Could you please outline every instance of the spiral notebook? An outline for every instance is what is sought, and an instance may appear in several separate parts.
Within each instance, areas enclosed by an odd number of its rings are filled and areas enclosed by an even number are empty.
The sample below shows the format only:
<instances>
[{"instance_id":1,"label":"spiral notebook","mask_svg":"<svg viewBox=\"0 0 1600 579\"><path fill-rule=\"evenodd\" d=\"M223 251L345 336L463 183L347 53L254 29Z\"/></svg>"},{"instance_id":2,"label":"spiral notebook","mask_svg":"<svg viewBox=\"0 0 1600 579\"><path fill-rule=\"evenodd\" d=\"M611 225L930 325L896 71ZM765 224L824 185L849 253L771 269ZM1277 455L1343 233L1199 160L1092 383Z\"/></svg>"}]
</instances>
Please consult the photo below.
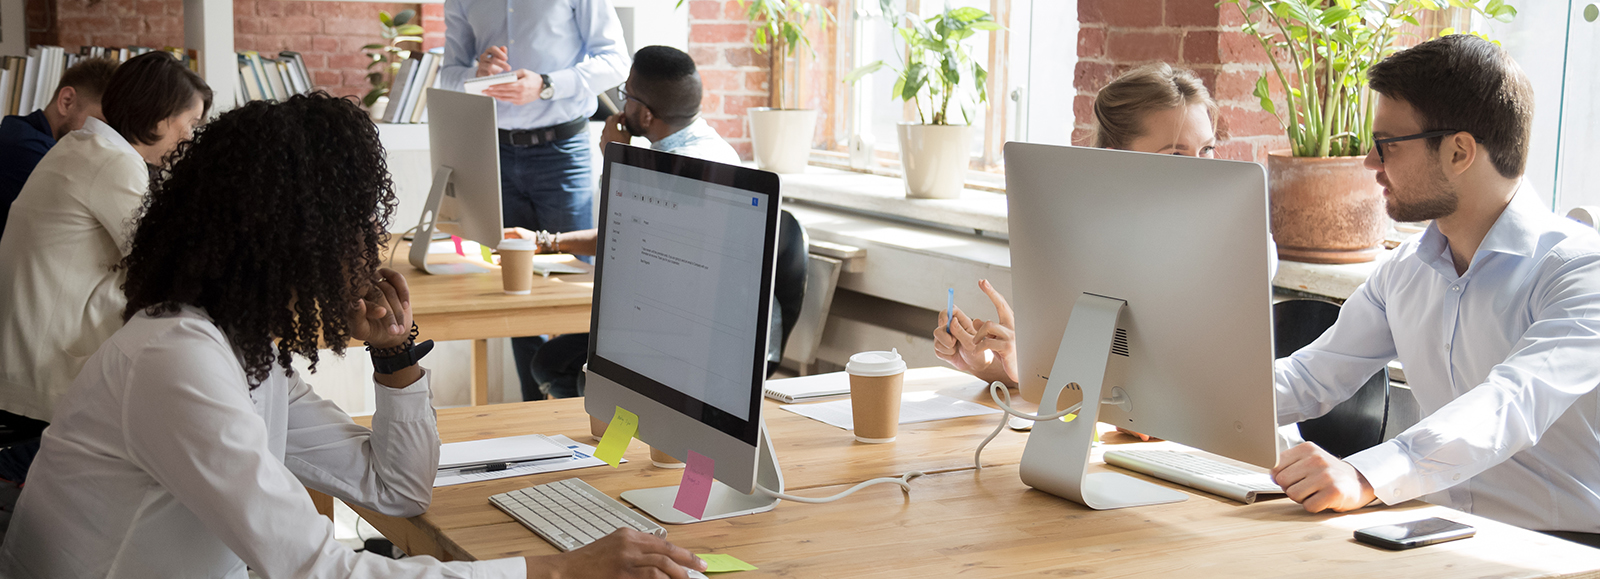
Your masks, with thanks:
<instances>
[{"instance_id":1,"label":"spiral notebook","mask_svg":"<svg viewBox=\"0 0 1600 579\"><path fill-rule=\"evenodd\" d=\"M850 390L848 374L843 371L816 375L767 381L765 387L765 397L787 404L812 400L825 397L849 394Z\"/></svg>"}]
</instances>

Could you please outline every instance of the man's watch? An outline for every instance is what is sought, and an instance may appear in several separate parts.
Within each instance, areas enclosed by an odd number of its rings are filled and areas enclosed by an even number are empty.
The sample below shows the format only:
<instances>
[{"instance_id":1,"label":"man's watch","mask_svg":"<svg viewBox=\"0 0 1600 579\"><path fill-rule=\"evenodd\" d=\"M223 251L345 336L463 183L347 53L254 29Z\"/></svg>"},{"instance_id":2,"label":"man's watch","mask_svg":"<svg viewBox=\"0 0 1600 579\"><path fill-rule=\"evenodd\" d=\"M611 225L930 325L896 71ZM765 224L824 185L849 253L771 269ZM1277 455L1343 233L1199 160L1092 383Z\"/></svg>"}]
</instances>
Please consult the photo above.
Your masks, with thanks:
<instances>
[{"instance_id":1,"label":"man's watch","mask_svg":"<svg viewBox=\"0 0 1600 579\"><path fill-rule=\"evenodd\" d=\"M539 74L542 82L542 88L539 94L540 100L551 100L554 96L554 89L551 83L550 75L545 74Z\"/></svg>"}]
</instances>

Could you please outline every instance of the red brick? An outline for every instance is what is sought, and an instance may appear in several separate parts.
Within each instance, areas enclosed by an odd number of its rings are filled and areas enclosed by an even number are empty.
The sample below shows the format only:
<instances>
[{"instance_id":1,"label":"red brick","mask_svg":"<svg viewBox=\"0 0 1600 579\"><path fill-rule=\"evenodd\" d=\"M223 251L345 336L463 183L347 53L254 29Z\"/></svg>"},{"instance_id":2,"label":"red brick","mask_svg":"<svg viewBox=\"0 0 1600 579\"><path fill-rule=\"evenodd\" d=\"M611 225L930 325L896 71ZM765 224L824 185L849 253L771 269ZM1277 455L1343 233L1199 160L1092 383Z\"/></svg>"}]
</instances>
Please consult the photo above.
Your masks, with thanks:
<instances>
[{"instance_id":1,"label":"red brick","mask_svg":"<svg viewBox=\"0 0 1600 579\"><path fill-rule=\"evenodd\" d=\"M722 113L742 118L750 108L765 107L770 104L770 97L766 95L724 95Z\"/></svg>"},{"instance_id":2,"label":"red brick","mask_svg":"<svg viewBox=\"0 0 1600 579\"><path fill-rule=\"evenodd\" d=\"M1077 146L1086 147L1093 146L1093 137L1095 133L1094 129L1084 128L1074 128L1071 137L1071 144Z\"/></svg>"},{"instance_id":3,"label":"red brick","mask_svg":"<svg viewBox=\"0 0 1600 579\"><path fill-rule=\"evenodd\" d=\"M1087 125L1092 125L1095 121L1094 107L1095 97L1087 95L1075 95L1073 102L1073 110L1075 119L1080 123Z\"/></svg>"},{"instance_id":4,"label":"red brick","mask_svg":"<svg viewBox=\"0 0 1600 579\"><path fill-rule=\"evenodd\" d=\"M295 33L306 34L321 32L322 26L321 20L312 16L297 16L295 17L283 17L264 19L263 26L264 33L275 34L291 34Z\"/></svg>"},{"instance_id":5,"label":"red brick","mask_svg":"<svg viewBox=\"0 0 1600 579\"><path fill-rule=\"evenodd\" d=\"M256 0L233 0L234 10L234 15L236 19L242 16L256 16Z\"/></svg>"},{"instance_id":6,"label":"red brick","mask_svg":"<svg viewBox=\"0 0 1600 579\"><path fill-rule=\"evenodd\" d=\"M1162 0L1080 0L1079 5L1080 21L1085 24L1100 23L1115 27L1156 27L1162 25Z\"/></svg>"},{"instance_id":7,"label":"red brick","mask_svg":"<svg viewBox=\"0 0 1600 579\"><path fill-rule=\"evenodd\" d=\"M339 38L335 37L320 35L313 35L310 50L322 52L335 52L341 50L341 43Z\"/></svg>"},{"instance_id":8,"label":"red brick","mask_svg":"<svg viewBox=\"0 0 1600 579\"><path fill-rule=\"evenodd\" d=\"M1106 56L1118 62L1133 63L1151 61L1175 62L1179 59L1181 37L1175 32L1130 32L1112 31L1108 37Z\"/></svg>"},{"instance_id":9,"label":"red brick","mask_svg":"<svg viewBox=\"0 0 1600 579\"><path fill-rule=\"evenodd\" d=\"M1106 29L1098 27L1084 27L1079 30L1078 39L1077 53L1080 58L1098 58L1105 56L1106 34Z\"/></svg>"},{"instance_id":10,"label":"red brick","mask_svg":"<svg viewBox=\"0 0 1600 579\"><path fill-rule=\"evenodd\" d=\"M1216 158L1242 161L1255 161L1254 147L1251 142L1238 140L1231 140L1218 144L1215 152Z\"/></svg>"},{"instance_id":11,"label":"red brick","mask_svg":"<svg viewBox=\"0 0 1600 579\"><path fill-rule=\"evenodd\" d=\"M740 139L745 137L745 120L743 116L731 119L708 119L708 123L725 139Z\"/></svg>"},{"instance_id":12,"label":"red brick","mask_svg":"<svg viewBox=\"0 0 1600 579\"><path fill-rule=\"evenodd\" d=\"M283 5L283 16L313 16L314 12L312 6L313 2L280 0L278 3Z\"/></svg>"},{"instance_id":13,"label":"red brick","mask_svg":"<svg viewBox=\"0 0 1600 579\"><path fill-rule=\"evenodd\" d=\"M1074 87L1084 91L1097 92L1112 80L1116 76L1115 67L1110 64L1084 61L1080 61L1076 64L1074 76Z\"/></svg>"},{"instance_id":14,"label":"red brick","mask_svg":"<svg viewBox=\"0 0 1600 579\"><path fill-rule=\"evenodd\" d=\"M370 83L366 78L367 75L365 71L357 70L344 70L342 73L342 85L349 87L368 87L370 90Z\"/></svg>"},{"instance_id":15,"label":"red brick","mask_svg":"<svg viewBox=\"0 0 1600 579\"><path fill-rule=\"evenodd\" d=\"M362 54L342 53L329 55L327 58L327 64L328 68L338 70L357 70L364 71L366 66L370 63L370 58Z\"/></svg>"},{"instance_id":16,"label":"red brick","mask_svg":"<svg viewBox=\"0 0 1600 579\"><path fill-rule=\"evenodd\" d=\"M236 15L235 20L235 26L236 46L238 35L249 35L260 34L264 32L265 26L262 20L252 17L241 17Z\"/></svg>"},{"instance_id":17,"label":"red brick","mask_svg":"<svg viewBox=\"0 0 1600 579\"><path fill-rule=\"evenodd\" d=\"M340 4L331 2L311 2L311 6L312 14L320 18L343 18L343 8Z\"/></svg>"},{"instance_id":18,"label":"red brick","mask_svg":"<svg viewBox=\"0 0 1600 579\"><path fill-rule=\"evenodd\" d=\"M119 47L137 44L137 37L134 33L120 32L115 33L101 34L96 34L93 41L96 45L107 46L115 46Z\"/></svg>"},{"instance_id":19,"label":"red brick","mask_svg":"<svg viewBox=\"0 0 1600 579\"><path fill-rule=\"evenodd\" d=\"M747 46L725 49L723 52L724 56L729 64L736 67L759 66L765 67L769 65L769 58L765 55L757 55L753 49Z\"/></svg>"},{"instance_id":20,"label":"red brick","mask_svg":"<svg viewBox=\"0 0 1600 579\"><path fill-rule=\"evenodd\" d=\"M446 41L445 33L443 31L437 32L428 31L424 35L424 40L423 44L424 50L432 50L444 46Z\"/></svg>"},{"instance_id":21,"label":"red brick","mask_svg":"<svg viewBox=\"0 0 1600 579\"><path fill-rule=\"evenodd\" d=\"M1236 64L1248 64L1267 63L1268 59L1261 44L1254 36L1239 32L1226 32L1219 35L1218 49L1220 62Z\"/></svg>"},{"instance_id":22,"label":"red brick","mask_svg":"<svg viewBox=\"0 0 1600 579\"><path fill-rule=\"evenodd\" d=\"M175 33L181 36L183 31L183 21L180 17L164 16L152 16L144 19L144 23L143 32L155 35L169 35Z\"/></svg>"},{"instance_id":23,"label":"red brick","mask_svg":"<svg viewBox=\"0 0 1600 579\"><path fill-rule=\"evenodd\" d=\"M1234 138L1257 136L1267 136L1283 132L1277 117L1261 109L1257 106L1248 108L1235 106L1224 106L1219 108L1219 127L1225 126L1230 136Z\"/></svg>"},{"instance_id":24,"label":"red brick","mask_svg":"<svg viewBox=\"0 0 1600 579\"><path fill-rule=\"evenodd\" d=\"M708 114L721 113L721 95L713 93L707 92L703 94L700 108L701 114Z\"/></svg>"},{"instance_id":25,"label":"red brick","mask_svg":"<svg viewBox=\"0 0 1600 579\"><path fill-rule=\"evenodd\" d=\"M421 14L425 19L438 19L442 20L444 17L444 4L424 4L420 6L422 7Z\"/></svg>"},{"instance_id":26,"label":"red brick","mask_svg":"<svg viewBox=\"0 0 1600 579\"><path fill-rule=\"evenodd\" d=\"M727 91L738 90L742 85L741 77L744 73L734 70L714 70L700 69L699 73L702 81L704 91L709 92Z\"/></svg>"},{"instance_id":27,"label":"red brick","mask_svg":"<svg viewBox=\"0 0 1600 579\"><path fill-rule=\"evenodd\" d=\"M748 3L742 3L737 0L727 0L723 3L724 7L722 19L730 21L743 22L748 22Z\"/></svg>"},{"instance_id":28,"label":"red brick","mask_svg":"<svg viewBox=\"0 0 1600 579\"><path fill-rule=\"evenodd\" d=\"M692 0L688 2L689 16L692 20L714 20L720 18L723 9L721 0Z\"/></svg>"},{"instance_id":29,"label":"red brick","mask_svg":"<svg viewBox=\"0 0 1600 579\"><path fill-rule=\"evenodd\" d=\"M691 44L688 52L697 65L703 70L707 67L718 65L721 61L722 50L714 47L703 46Z\"/></svg>"},{"instance_id":30,"label":"red brick","mask_svg":"<svg viewBox=\"0 0 1600 579\"><path fill-rule=\"evenodd\" d=\"M752 25L744 23L718 23L697 23L691 27L691 42L712 44L723 43L738 43L750 41Z\"/></svg>"},{"instance_id":31,"label":"red brick","mask_svg":"<svg viewBox=\"0 0 1600 579\"><path fill-rule=\"evenodd\" d=\"M1226 5L1219 7L1215 0L1166 0L1164 24L1170 27L1215 27L1219 21L1219 10L1232 10L1232 6Z\"/></svg>"},{"instance_id":32,"label":"red brick","mask_svg":"<svg viewBox=\"0 0 1600 579\"><path fill-rule=\"evenodd\" d=\"M256 7L256 16L264 18L280 18L284 16L286 11L285 3L280 1L259 2Z\"/></svg>"},{"instance_id":33,"label":"red brick","mask_svg":"<svg viewBox=\"0 0 1600 579\"><path fill-rule=\"evenodd\" d=\"M313 83L319 87L328 87L340 85L343 77L339 71L329 70L315 70L311 72L314 79Z\"/></svg>"},{"instance_id":34,"label":"red brick","mask_svg":"<svg viewBox=\"0 0 1600 579\"><path fill-rule=\"evenodd\" d=\"M323 20L322 33L333 35L373 35L376 31L377 26L375 22L370 23L366 21L345 18Z\"/></svg>"},{"instance_id":35,"label":"red brick","mask_svg":"<svg viewBox=\"0 0 1600 579\"><path fill-rule=\"evenodd\" d=\"M151 16L166 15L168 12L168 5L173 3L163 0L140 0L137 5L138 14L146 16Z\"/></svg>"},{"instance_id":36,"label":"red brick","mask_svg":"<svg viewBox=\"0 0 1600 579\"><path fill-rule=\"evenodd\" d=\"M1220 64L1218 46L1220 33L1215 31L1186 31L1183 38L1182 61L1188 64Z\"/></svg>"},{"instance_id":37,"label":"red brick","mask_svg":"<svg viewBox=\"0 0 1600 579\"><path fill-rule=\"evenodd\" d=\"M762 92L766 92L770 90L769 78L770 74L765 70L759 71L751 71L744 73L744 90L749 91ZM819 119L819 126L823 125Z\"/></svg>"}]
</instances>

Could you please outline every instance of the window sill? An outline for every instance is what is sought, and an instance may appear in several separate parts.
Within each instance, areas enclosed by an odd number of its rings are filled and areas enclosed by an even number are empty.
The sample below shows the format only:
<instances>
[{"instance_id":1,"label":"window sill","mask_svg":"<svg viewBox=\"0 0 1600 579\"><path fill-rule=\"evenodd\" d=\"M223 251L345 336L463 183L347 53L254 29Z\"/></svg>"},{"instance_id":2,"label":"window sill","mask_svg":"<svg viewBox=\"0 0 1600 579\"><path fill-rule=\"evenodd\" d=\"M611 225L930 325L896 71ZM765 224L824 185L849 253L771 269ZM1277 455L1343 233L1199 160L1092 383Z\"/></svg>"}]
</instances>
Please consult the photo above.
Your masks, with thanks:
<instances>
[{"instance_id":1,"label":"window sill","mask_svg":"<svg viewBox=\"0 0 1600 579\"><path fill-rule=\"evenodd\" d=\"M899 178L821 167L812 164L803 174L780 174L785 199L854 212L914 222L1004 239L1007 235L1007 202L1004 194L967 188L959 199L915 199L906 197L904 182Z\"/></svg>"}]
</instances>

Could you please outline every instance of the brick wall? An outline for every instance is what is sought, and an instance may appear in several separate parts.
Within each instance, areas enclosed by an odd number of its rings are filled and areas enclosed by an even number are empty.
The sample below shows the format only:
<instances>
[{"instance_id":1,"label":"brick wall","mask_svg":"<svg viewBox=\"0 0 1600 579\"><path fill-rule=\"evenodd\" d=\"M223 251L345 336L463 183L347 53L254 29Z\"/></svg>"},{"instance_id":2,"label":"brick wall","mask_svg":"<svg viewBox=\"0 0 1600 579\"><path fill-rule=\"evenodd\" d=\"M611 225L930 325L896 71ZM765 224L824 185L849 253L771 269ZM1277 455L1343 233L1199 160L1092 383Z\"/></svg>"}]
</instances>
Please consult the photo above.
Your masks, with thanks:
<instances>
[{"instance_id":1,"label":"brick wall","mask_svg":"<svg viewBox=\"0 0 1600 579\"><path fill-rule=\"evenodd\" d=\"M371 88L365 78L368 60L359 48L367 44L381 41L377 16L379 10L394 14L406 9L416 9L418 4L400 4L290 0L234 0L235 49L276 53L285 49L302 53L315 85L337 95L363 95ZM27 0L29 44L55 44L72 51L81 46L183 46L183 0ZM431 28L428 38L443 44L442 8L431 26L424 10L424 26Z\"/></svg>"},{"instance_id":2,"label":"brick wall","mask_svg":"<svg viewBox=\"0 0 1600 579\"><path fill-rule=\"evenodd\" d=\"M1257 79L1270 68L1258 41L1238 30L1244 19L1235 5L1216 6L1215 0L1079 0L1079 14L1081 23L1075 84L1078 92L1074 102L1076 124L1073 136L1074 144L1089 145L1093 124L1092 104L1095 93L1118 75L1140 65L1162 61L1195 71L1219 105L1217 129L1228 138L1219 144L1218 158L1264 162L1268 150L1288 147L1277 119L1263 110L1252 93Z\"/></svg>"},{"instance_id":3,"label":"brick wall","mask_svg":"<svg viewBox=\"0 0 1600 579\"><path fill-rule=\"evenodd\" d=\"M750 44L755 26L746 19L746 8L736 0L691 0L688 5L690 22L689 53L698 65L705 91L700 114L747 160L751 158L751 143L746 111L751 108L769 106L770 62L768 54L757 54ZM816 52L814 58L803 49L798 68L807 76L800 99L803 107L819 110L814 146L824 146L831 138L833 100L842 89L836 71L832 42L814 26L808 32ZM838 0L824 0L818 3L836 12Z\"/></svg>"}]
</instances>

